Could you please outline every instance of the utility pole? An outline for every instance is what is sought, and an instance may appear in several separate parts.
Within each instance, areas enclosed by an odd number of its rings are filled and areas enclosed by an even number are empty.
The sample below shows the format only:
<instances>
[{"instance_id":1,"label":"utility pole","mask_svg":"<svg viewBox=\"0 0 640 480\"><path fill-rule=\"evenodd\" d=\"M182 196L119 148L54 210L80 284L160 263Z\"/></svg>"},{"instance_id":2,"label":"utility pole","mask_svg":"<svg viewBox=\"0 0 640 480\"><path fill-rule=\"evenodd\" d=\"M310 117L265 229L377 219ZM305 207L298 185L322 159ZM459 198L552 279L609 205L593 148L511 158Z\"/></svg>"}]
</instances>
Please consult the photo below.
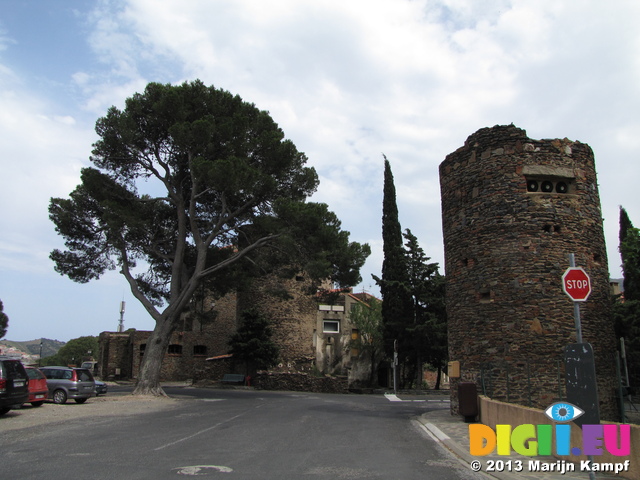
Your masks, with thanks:
<instances>
[{"instance_id":1,"label":"utility pole","mask_svg":"<svg viewBox=\"0 0 640 480\"><path fill-rule=\"evenodd\" d=\"M120 302L120 316L118 328L118 333L120 333L124 332L124 320L125 306L125 302L124 300Z\"/></svg>"}]
</instances>

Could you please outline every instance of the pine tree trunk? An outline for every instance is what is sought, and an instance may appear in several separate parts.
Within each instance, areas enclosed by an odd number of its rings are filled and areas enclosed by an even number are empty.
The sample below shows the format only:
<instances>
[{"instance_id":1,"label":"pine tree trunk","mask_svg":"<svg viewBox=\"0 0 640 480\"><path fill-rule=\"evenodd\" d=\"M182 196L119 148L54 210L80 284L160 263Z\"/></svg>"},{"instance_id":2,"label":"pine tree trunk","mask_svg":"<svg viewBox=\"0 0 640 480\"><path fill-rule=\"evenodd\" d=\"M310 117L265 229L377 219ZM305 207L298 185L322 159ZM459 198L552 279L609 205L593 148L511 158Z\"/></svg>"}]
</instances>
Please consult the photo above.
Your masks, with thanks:
<instances>
[{"instance_id":1,"label":"pine tree trunk","mask_svg":"<svg viewBox=\"0 0 640 480\"><path fill-rule=\"evenodd\" d=\"M134 395L167 396L160 384L160 379L162 363L170 342L172 333L175 328L171 318L162 318L156 322L156 326L148 339L138 375L138 379L133 394Z\"/></svg>"}]
</instances>

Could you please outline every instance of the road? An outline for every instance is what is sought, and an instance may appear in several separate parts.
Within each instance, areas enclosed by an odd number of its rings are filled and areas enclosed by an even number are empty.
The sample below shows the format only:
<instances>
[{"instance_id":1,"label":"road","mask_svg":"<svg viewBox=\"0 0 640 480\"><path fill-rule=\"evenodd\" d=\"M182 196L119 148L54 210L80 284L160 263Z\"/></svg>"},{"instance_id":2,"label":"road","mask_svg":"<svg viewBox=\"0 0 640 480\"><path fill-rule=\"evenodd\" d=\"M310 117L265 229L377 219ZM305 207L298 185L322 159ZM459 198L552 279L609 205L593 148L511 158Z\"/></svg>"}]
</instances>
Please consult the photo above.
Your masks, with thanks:
<instances>
[{"instance_id":1,"label":"road","mask_svg":"<svg viewBox=\"0 0 640 480\"><path fill-rule=\"evenodd\" d=\"M80 478L87 479L176 479L192 476L233 479L359 479L404 480L433 478L438 480L471 479L472 473L422 430L412 418L434 408L448 408L446 404L427 402L389 402L383 395L337 395L308 393L184 388L165 389L179 401L169 409L130 416L81 417L69 421L4 432L0 438L0 479ZM68 408L84 407L71 404Z\"/></svg>"}]
</instances>

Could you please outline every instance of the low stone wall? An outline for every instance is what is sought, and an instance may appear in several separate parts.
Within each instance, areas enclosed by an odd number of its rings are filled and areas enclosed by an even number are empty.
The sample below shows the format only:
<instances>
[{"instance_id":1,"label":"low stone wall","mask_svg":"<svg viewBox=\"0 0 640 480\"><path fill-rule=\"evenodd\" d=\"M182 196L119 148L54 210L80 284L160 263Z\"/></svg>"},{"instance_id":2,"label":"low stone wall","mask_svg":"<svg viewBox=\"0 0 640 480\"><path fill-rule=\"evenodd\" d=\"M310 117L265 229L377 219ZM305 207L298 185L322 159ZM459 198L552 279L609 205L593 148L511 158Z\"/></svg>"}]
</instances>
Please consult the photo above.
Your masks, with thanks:
<instances>
[{"instance_id":1,"label":"low stone wall","mask_svg":"<svg viewBox=\"0 0 640 480\"><path fill-rule=\"evenodd\" d=\"M301 391L323 393L348 393L348 386L347 377L314 376L303 373L261 373L252 378L251 384L257 389L275 390Z\"/></svg>"},{"instance_id":2,"label":"low stone wall","mask_svg":"<svg viewBox=\"0 0 640 480\"><path fill-rule=\"evenodd\" d=\"M517 426L523 424L531 424L535 425L542 424L555 424L545 414L543 410L493 400L480 395L479 401L481 422L495 430L496 424ZM613 456L605 450L602 455L593 457L593 463L622 463L629 459L630 463L629 470L620 474L620 476L630 480L640 480L640 426L631 424L631 456ZM583 445L581 428L571 422L571 447L579 447ZM584 455L561 456L554 454L555 458L573 462L579 462L589 459ZM601 421L602 424L613 424L613 422ZM555 433L554 435L554 448L555 446Z\"/></svg>"}]
</instances>

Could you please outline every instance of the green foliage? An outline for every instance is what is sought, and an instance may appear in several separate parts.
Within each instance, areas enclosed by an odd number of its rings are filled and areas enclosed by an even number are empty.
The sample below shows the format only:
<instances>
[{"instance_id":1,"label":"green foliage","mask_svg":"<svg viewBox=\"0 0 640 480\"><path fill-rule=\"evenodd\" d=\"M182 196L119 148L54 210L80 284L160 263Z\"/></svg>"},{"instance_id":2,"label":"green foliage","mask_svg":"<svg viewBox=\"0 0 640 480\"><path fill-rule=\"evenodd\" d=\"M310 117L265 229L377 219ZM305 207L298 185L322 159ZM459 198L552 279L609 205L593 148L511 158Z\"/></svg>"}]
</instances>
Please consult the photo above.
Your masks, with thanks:
<instances>
[{"instance_id":1,"label":"green foliage","mask_svg":"<svg viewBox=\"0 0 640 480\"><path fill-rule=\"evenodd\" d=\"M68 341L55 355L41 359L41 365L45 366L52 365L73 365L80 366L82 362L88 360L92 357L97 357L99 347L98 342L98 338L94 336L84 336Z\"/></svg>"},{"instance_id":2,"label":"green foliage","mask_svg":"<svg viewBox=\"0 0 640 480\"><path fill-rule=\"evenodd\" d=\"M380 357L383 353L384 342L382 318L382 302L372 296L368 301L368 304L362 303L356 303L349 313L349 319L354 328L358 330L357 338L352 338L349 343L349 347L358 351L361 358L368 359L370 368L369 386L373 386L375 382L376 367Z\"/></svg>"},{"instance_id":3,"label":"green foliage","mask_svg":"<svg viewBox=\"0 0 640 480\"><path fill-rule=\"evenodd\" d=\"M247 375L257 370L269 368L277 363L279 352L278 346L272 340L272 331L270 325L270 320L258 310L254 308L243 312L241 316L242 320L242 324L238 330L231 338L229 342L230 349L229 353L233 354L235 360L244 362Z\"/></svg>"},{"instance_id":4,"label":"green foliage","mask_svg":"<svg viewBox=\"0 0 640 480\"><path fill-rule=\"evenodd\" d=\"M625 338L628 369L632 378L631 385L637 387L640 383L640 230L634 227L624 209L620 207L620 243L619 248L622 260L622 266L624 277L624 297L616 299L614 306L614 323L617 336Z\"/></svg>"},{"instance_id":5,"label":"green foliage","mask_svg":"<svg viewBox=\"0 0 640 480\"><path fill-rule=\"evenodd\" d=\"M620 242L619 249L622 260L622 266L624 277L624 284L623 282L625 300L640 300L640 229L634 228L625 211L622 207L620 210Z\"/></svg>"},{"instance_id":6,"label":"green foliage","mask_svg":"<svg viewBox=\"0 0 640 480\"><path fill-rule=\"evenodd\" d=\"M408 284L413 306L412 322L408 324L406 330L409 340L404 346L409 363L414 365L414 369L408 372L421 377L416 379L417 385L421 385L422 363L429 362L434 368L442 368L447 358L446 316L444 290L444 277L438 273L438 263L431 263L415 237L408 228L404 234L408 269Z\"/></svg>"},{"instance_id":7,"label":"green foliage","mask_svg":"<svg viewBox=\"0 0 640 480\"><path fill-rule=\"evenodd\" d=\"M358 337L355 339L351 339L349 344L350 348L357 349L360 353L369 355L374 354L381 350L383 343L382 320L382 302L371 296L368 303L357 303L351 310L349 314L349 319L354 328L358 330Z\"/></svg>"},{"instance_id":8,"label":"green foliage","mask_svg":"<svg viewBox=\"0 0 640 480\"><path fill-rule=\"evenodd\" d=\"M446 320L444 297L444 278L438 274L438 263L431 263L418 243L417 239L408 228L403 235L399 222L394 181L389 162L385 157L383 208L383 244L384 258L382 272L382 278L374 277L380 288L383 299L382 313L385 349L389 357L393 356L394 342L397 346L399 360L404 366L404 377L401 386L408 382L421 385L422 364L427 361L437 368L441 368L447 359ZM403 236L406 242L403 246Z\"/></svg>"},{"instance_id":9,"label":"green foliage","mask_svg":"<svg viewBox=\"0 0 640 480\"><path fill-rule=\"evenodd\" d=\"M8 324L9 320L8 316L4 313L4 309L2 301L0 301L0 338L2 338L6 335L8 328Z\"/></svg>"},{"instance_id":10,"label":"green foliage","mask_svg":"<svg viewBox=\"0 0 640 480\"><path fill-rule=\"evenodd\" d=\"M144 91L127 99L124 110L113 107L95 124L99 139L93 146L91 161L95 167L82 169L81 183L67 199L52 198L49 209L50 218L65 241L65 249L51 252L56 271L80 283L99 278L105 271L117 268L126 277L132 292L157 323L141 368L137 392L158 391L161 357L183 311L188 309L194 295L203 284L217 296L244 284L249 276L266 274L285 259L286 263L318 279L330 279L349 286L360 281L359 270L369 253L369 246L348 241L349 233L341 230L336 216L324 205L304 201L319 185L315 169L305 166L307 159L284 134L270 115L228 92L196 81L176 86L150 83Z\"/></svg>"},{"instance_id":11,"label":"green foliage","mask_svg":"<svg viewBox=\"0 0 640 480\"><path fill-rule=\"evenodd\" d=\"M394 181L389 161L385 158L382 228L383 248L384 255L381 278L372 276L379 286L383 301L382 310L385 350L388 356L392 357L394 349L394 340L403 343L406 337L406 326L412 319L412 304L409 292L406 257L403 247L402 234L398 214Z\"/></svg>"}]
</instances>

